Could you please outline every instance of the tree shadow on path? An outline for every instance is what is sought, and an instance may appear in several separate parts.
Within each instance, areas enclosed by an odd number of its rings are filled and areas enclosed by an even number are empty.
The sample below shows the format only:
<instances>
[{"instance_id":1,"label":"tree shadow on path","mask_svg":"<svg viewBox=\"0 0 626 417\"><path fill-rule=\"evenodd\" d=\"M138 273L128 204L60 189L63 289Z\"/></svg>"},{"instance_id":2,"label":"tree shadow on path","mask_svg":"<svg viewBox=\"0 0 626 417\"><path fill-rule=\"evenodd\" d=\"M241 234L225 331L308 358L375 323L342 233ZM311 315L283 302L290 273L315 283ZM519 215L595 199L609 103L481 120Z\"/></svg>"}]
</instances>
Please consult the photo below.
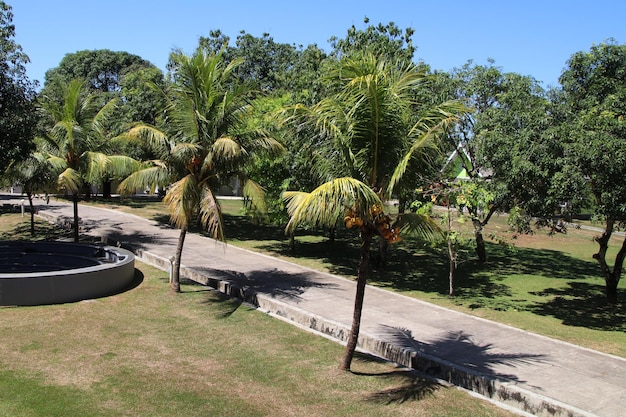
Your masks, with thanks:
<instances>
[{"instance_id":1,"label":"tree shadow on path","mask_svg":"<svg viewBox=\"0 0 626 417\"><path fill-rule=\"evenodd\" d=\"M299 301L303 293L310 288L320 288L329 289L336 288L338 285L317 281L315 272L291 273L274 268L254 270L245 272L204 267L196 267L192 269L209 278L209 286L217 288L226 286L229 295L244 299L251 294L265 294L273 298Z\"/></svg>"},{"instance_id":2,"label":"tree shadow on path","mask_svg":"<svg viewBox=\"0 0 626 417\"><path fill-rule=\"evenodd\" d=\"M417 354L411 367L433 377L443 379L456 385L465 386L449 379L451 374L449 373L450 363L454 364L454 368L462 370L477 377L485 377L491 380L525 382L513 373L504 373L496 368L504 365L508 368L513 368L522 365L545 361L546 355L526 353L513 353L497 351L492 343L482 344L475 343L472 339L472 335L464 332L450 332L435 341L423 342L418 340L413 337L411 330L391 326L381 325L378 334L385 342ZM429 360L421 360L419 355L425 355Z\"/></svg>"}]
</instances>

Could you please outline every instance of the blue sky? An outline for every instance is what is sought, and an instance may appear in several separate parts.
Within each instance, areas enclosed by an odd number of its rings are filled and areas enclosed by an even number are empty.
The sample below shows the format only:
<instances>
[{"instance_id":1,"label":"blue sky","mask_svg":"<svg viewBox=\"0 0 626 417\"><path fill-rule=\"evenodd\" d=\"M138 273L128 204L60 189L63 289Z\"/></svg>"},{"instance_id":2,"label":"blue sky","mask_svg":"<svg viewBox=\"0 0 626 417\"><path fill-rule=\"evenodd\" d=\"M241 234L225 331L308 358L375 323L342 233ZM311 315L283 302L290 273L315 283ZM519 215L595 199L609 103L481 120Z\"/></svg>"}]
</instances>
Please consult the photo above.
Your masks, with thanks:
<instances>
[{"instance_id":1,"label":"blue sky","mask_svg":"<svg viewBox=\"0 0 626 417\"><path fill-rule=\"evenodd\" d=\"M210 30L219 29L234 40L242 29L256 37L267 32L278 42L300 45L316 44L329 51L328 39L332 36L344 37L349 26L365 29L363 19L366 15L372 24L393 22L401 28L415 28L414 42L417 47L416 60L422 60L433 68L447 71L472 59L475 63L484 64L491 57L504 71L533 76L546 86L555 85L570 55L611 38L626 44L626 0L559 0L439 1L407 0L349 0L279 1L223 0L111 0L103 1L81 0L4 0L13 7L16 40L32 60L27 67L29 78L42 81L47 70L57 66L65 54L87 49L108 49L133 53L164 69L170 52L174 47L192 53L200 36L207 36Z\"/></svg>"}]
</instances>

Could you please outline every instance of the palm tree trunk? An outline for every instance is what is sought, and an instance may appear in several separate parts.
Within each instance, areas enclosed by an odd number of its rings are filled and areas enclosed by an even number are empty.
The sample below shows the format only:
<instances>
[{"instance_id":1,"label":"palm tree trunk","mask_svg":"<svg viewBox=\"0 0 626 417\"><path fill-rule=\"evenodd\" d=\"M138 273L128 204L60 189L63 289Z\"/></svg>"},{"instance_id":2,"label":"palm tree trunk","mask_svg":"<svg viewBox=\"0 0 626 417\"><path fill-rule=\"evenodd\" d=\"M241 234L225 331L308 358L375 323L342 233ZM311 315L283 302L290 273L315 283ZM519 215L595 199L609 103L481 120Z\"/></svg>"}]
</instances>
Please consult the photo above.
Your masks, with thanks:
<instances>
[{"instance_id":1,"label":"palm tree trunk","mask_svg":"<svg viewBox=\"0 0 626 417\"><path fill-rule=\"evenodd\" d=\"M187 226L183 226L181 229L176 250L176 252L172 277L171 287L174 292L180 293L180 269L183 247L187 231Z\"/></svg>"},{"instance_id":2,"label":"palm tree trunk","mask_svg":"<svg viewBox=\"0 0 626 417\"><path fill-rule=\"evenodd\" d=\"M78 203L78 193L74 192L72 196L73 202L73 228L74 242L78 243L79 241L79 230Z\"/></svg>"},{"instance_id":3,"label":"palm tree trunk","mask_svg":"<svg viewBox=\"0 0 626 417\"><path fill-rule=\"evenodd\" d=\"M367 272L369 264L369 254L374 232L364 228L362 232L362 243L360 251L360 259L357 277L357 286L356 291L352 325L344 356L339 369L349 371L350 369L352 360L357 346L365 292L367 277Z\"/></svg>"}]
</instances>

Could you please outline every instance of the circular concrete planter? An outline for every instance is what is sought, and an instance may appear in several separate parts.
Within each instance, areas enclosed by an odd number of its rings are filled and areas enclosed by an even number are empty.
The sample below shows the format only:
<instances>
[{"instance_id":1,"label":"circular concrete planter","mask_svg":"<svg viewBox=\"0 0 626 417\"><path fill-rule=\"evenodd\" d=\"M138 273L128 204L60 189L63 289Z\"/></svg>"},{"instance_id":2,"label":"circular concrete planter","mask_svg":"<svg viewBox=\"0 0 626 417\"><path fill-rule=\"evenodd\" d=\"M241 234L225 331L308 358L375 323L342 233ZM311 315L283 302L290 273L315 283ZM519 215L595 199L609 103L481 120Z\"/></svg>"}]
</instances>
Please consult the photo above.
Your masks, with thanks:
<instances>
[{"instance_id":1,"label":"circular concrete planter","mask_svg":"<svg viewBox=\"0 0 626 417\"><path fill-rule=\"evenodd\" d=\"M114 294L132 286L135 277L134 264L134 253L117 247L57 242L20 242L0 241L0 306L23 306L64 303L96 298Z\"/></svg>"}]
</instances>

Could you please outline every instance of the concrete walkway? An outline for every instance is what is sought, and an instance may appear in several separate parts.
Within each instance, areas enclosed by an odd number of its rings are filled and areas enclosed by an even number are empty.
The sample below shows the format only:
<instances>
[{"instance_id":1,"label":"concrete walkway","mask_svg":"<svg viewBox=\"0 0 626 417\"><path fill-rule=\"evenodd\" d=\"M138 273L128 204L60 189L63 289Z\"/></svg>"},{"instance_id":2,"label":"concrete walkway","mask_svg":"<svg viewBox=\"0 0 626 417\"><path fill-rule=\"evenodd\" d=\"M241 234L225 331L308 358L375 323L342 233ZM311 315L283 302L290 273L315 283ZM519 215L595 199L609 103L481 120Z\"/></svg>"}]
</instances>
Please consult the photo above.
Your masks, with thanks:
<instances>
[{"instance_id":1,"label":"concrete walkway","mask_svg":"<svg viewBox=\"0 0 626 417\"><path fill-rule=\"evenodd\" d=\"M626 416L626 360L446 309L373 287L367 287L361 329L360 348L432 376L466 388L531 415L548 416L592 416L611 417ZM351 324L355 289L354 281L319 272L188 233L185 243L182 275L254 304L262 310L298 325L344 342ZM179 231L130 214L82 205L79 209L82 233L103 238L133 249L140 259L163 269L169 268L169 259L175 252ZM52 199L48 205L38 199L40 214L50 219L71 221L71 205ZM1 195L0 203L18 204L21 197Z\"/></svg>"}]
</instances>

